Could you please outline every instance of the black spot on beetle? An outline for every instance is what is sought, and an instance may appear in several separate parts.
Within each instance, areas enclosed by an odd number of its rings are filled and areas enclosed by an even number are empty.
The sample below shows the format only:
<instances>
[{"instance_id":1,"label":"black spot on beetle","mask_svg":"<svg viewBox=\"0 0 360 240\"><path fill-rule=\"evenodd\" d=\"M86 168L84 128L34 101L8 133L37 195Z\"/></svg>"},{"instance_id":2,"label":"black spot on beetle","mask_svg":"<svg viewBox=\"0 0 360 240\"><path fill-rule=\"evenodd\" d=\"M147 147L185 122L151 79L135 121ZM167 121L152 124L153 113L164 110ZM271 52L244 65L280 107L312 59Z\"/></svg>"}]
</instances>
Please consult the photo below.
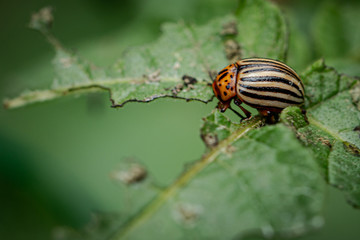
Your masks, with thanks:
<instances>
[{"instance_id":1,"label":"black spot on beetle","mask_svg":"<svg viewBox=\"0 0 360 240\"><path fill-rule=\"evenodd\" d=\"M220 81L229 73L227 72L226 72L220 76L218 80Z\"/></svg>"},{"instance_id":2,"label":"black spot on beetle","mask_svg":"<svg viewBox=\"0 0 360 240\"><path fill-rule=\"evenodd\" d=\"M229 91L230 87L230 83L228 83L226 87L226 89L228 89Z\"/></svg>"},{"instance_id":3,"label":"black spot on beetle","mask_svg":"<svg viewBox=\"0 0 360 240\"><path fill-rule=\"evenodd\" d=\"M228 80L225 80L225 82L228 82Z\"/></svg>"},{"instance_id":4,"label":"black spot on beetle","mask_svg":"<svg viewBox=\"0 0 360 240\"><path fill-rule=\"evenodd\" d=\"M231 91L235 90L233 89L235 88L231 87Z\"/></svg>"},{"instance_id":5,"label":"black spot on beetle","mask_svg":"<svg viewBox=\"0 0 360 240\"><path fill-rule=\"evenodd\" d=\"M223 92L224 96L227 96L227 92L223 91L225 92Z\"/></svg>"},{"instance_id":6,"label":"black spot on beetle","mask_svg":"<svg viewBox=\"0 0 360 240\"><path fill-rule=\"evenodd\" d=\"M224 69L217 74L220 75L227 71L226 67L225 69Z\"/></svg>"},{"instance_id":7,"label":"black spot on beetle","mask_svg":"<svg viewBox=\"0 0 360 240\"><path fill-rule=\"evenodd\" d=\"M220 87L223 85L220 83L217 85Z\"/></svg>"}]
</instances>

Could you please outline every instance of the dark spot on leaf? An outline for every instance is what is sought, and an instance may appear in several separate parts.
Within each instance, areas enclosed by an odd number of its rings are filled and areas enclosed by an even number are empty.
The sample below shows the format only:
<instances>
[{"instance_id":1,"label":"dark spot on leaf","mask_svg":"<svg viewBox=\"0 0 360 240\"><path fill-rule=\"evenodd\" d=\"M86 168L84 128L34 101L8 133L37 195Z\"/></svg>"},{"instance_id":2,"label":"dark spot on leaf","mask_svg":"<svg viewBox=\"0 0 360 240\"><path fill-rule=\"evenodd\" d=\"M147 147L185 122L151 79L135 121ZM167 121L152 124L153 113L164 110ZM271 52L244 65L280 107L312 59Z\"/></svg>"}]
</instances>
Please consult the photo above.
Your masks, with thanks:
<instances>
[{"instance_id":1,"label":"dark spot on leaf","mask_svg":"<svg viewBox=\"0 0 360 240\"><path fill-rule=\"evenodd\" d=\"M174 216L175 220L181 224L186 227L194 227L201 214L203 211L203 209L201 205L185 203L182 203L177 205L174 212Z\"/></svg>"},{"instance_id":2,"label":"dark spot on leaf","mask_svg":"<svg viewBox=\"0 0 360 240\"><path fill-rule=\"evenodd\" d=\"M30 28L35 29L41 31L49 31L53 23L53 16L52 11L53 13L53 8L51 7L44 7L38 12L33 14L29 25Z\"/></svg>"},{"instance_id":3,"label":"dark spot on leaf","mask_svg":"<svg viewBox=\"0 0 360 240\"><path fill-rule=\"evenodd\" d=\"M193 77L187 75L183 75L182 79L184 83L184 84L187 88L188 85L192 85L197 83L197 79Z\"/></svg>"},{"instance_id":4,"label":"dark spot on leaf","mask_svg":"<svg viewBox=\"0 0 360 240\"><path fill-rule=\"evenodd\" d=\"M113 178L120 181L121 182L125 183L127 185L133 185L131 184L142 182L147 176L147 171L144 166L141 165L137 163L133 163L126 169L121 169L120 171L116 171L112 173L112 178Z\"/></svg>"},{"instance_id":5,"label":"dark spot on leaf","mask_svg":"<svg viewBox=\"0 0 360 240\"><path fill-rule=\"evenodd\" d=\"M215 147L218 143L218 140L217 135L215 135L210 133L208 134L201 134L201 137L207 147L211 148Z\"/></svg>"},{"instance_id":6,"label":"dark spot on leaf","mask_svg":"<svg viewBox=\"0 0 360 240\"><path fill-rule=\"evenodd\" d=\"M318 139L322 144L328 146L331 150L332 146L332 143L327 139L321 137L321 138Z\"/></svg>"},{"instance_id":7,"label":"dark spot on leaf","mask_svg":"<svg viewBox=\"0 0 360 240\"><path fill-rule=\"evenodd\" d=\"M177 85L171 90L173 95L177 95L180 91L181 93L181 89L182 91L184 87L183 84L182 85L181 83Z\"/></svg>"},{"instance_id":8,"label":"dark spot on leaf","mask_svg":"<svg viewBox=\"0 0 360 240\"><path fill-rule=\"evenodd\" d=\"M356 146L348 142L343 142L344 147L347 151L356 156L360 156L360 149Z\"/></svg>"},{"instance_id":9,"label":"dark spot on leaf","mask_svg":"<svg viewBox=\"0 0 360 240\"><path fill-rule=\"evenodd\" d=\"M161 74L160 70L157 70L147 75L144 75L144 76L147 80L149 82L159 82L161 80L160 77L160 72Z\"/></svg>"},{"instance_id":10,"label":"dark spot on leaf","mask_svg":"<svg viewBox=\"0 0 360 240\"><path fill-rule=\"evenodd\" d=\"M223 25L223 27L221 33L222 36L230 35L235 36L238 34L236 22L234 21L230 21L232 22L229 22Z\"/></svg>"},{"instance_id":11,"label":"dark spot on leaf","mask_svg":"<svg viewBox=\"0 0 360 240\"><path fill-rule=\"evenodd\" d=\"M228 145L225 150L225 152L229 155L230 155L235 152L236 152L237 148L232 145Z\"/></svg>"},{"instance_id":12,"label":"dark spot on leaf","mask_svg":"<svg viewBox=\"0 0 360 240\"><path fill-rule=\"evenodd\" d=\"M240 46L236 41L232 39L228 39L225 43L225 50L226 58L231 62L235 62L241 59L241 50Z\"/></svg>"},{"instance_id":13,"label":"dark spot on leaf","mask_svg":"<svg viewBox=\"0 0 360 240\"><path fill-rule=\"evenodd\" d=\"M357 131L360 132L360 126L356 126L353 130L353 131ZM359 137L360 139L360 135L359 133Z\"/></svg>"},{"instance_id":14,"label":"dark spot on leaf","mask_svg":"<svg viewBox=\"0 0 360 240\"><path fill-rule=\"evenodd\" d=\"M350 91L350 96L351 94L353 104L357 107L358 110L360 110L360 83L357 83Z\"/></svg>"}]
</instances>

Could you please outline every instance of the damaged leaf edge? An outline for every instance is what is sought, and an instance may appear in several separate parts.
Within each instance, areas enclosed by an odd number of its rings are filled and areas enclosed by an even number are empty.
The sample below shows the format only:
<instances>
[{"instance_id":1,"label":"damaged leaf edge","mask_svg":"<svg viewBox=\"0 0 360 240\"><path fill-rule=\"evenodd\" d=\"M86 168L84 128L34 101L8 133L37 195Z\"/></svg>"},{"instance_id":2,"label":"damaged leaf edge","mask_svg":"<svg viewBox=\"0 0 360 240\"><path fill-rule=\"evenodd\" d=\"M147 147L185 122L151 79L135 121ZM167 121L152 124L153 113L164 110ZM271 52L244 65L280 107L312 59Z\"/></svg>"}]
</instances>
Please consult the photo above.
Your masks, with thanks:
<instances>
[{"instance_id":1,"label":"damaged leaf edge","mask_svg":"<svg viewBox=\"0 0 360 240\"><path fill-rule=\"evenodd\" d=\"M111 103L111 107L115 108L122 107L127 103L132 102L138 102L147 103L155 100L161 98L166 98L181 99L187 101L197 101L202 102L206 104L210 102L214 99L214 95L209 98L205 100L198 98L188 98L179 96L169 93L170 94L152 95L143 99L133 98L123 101L119 104L115 103L115 101L112 96L112 91L110 87L104 86L100 84L91 84L84 86L64 88L65 89L49 90L40 90L32 91L24 93L18 97L10 99L8 98L3 100L3 107L6 109L13 109L22 107L26 105L43 102L49 100L54 100L63 96L81 94L94 92L99 91L107 91L109 94L109 99ZM115 82L112 84L122 83L125 81L121 81ZM200 84L207 85L207 83L198 82Z\"/></svg>"}]
</instances>

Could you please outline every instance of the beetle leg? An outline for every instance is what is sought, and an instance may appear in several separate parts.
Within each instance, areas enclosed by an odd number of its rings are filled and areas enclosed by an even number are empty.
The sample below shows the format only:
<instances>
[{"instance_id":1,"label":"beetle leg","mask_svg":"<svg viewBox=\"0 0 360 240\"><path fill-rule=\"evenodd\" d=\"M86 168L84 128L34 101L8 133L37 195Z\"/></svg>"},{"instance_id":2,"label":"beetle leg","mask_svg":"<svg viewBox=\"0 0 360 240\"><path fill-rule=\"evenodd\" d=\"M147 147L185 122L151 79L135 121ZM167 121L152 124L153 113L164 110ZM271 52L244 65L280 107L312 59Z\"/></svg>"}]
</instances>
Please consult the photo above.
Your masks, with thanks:
<instances>
[{"instance_id":1,"label":"beetle leg","mask_svg":"<svg viewBox=\"0 0 360 240\"><path fill-rule=\"evenodd\" d=\"M272 112L268 110L262 109L263 110L258 110L260 114L264 117L265 117L266 120L265 120L267 124L276 124L274 123L278 122L279 118L279 113L275 112Z\"/></svg>"},{"instance_id":2,"label":"beetle leg","mask_svg":"<svg viewBox=\"0 0 360 240\"><path fill-rule=\"evenodd\" d=\"M222 113L226 111L226 108L227 110L230 106L230 101L225 102L219 101L217 106L216 108L220 110Z\"/></svg>"},{"instance_id":3,"label":"beetle leg","mask_svg":"<svg viewBox=\"0 0 360 240\"><path fill-rule=\"evenodd\" d=\"M238 116L241 118L241 121L247 118L243 116L241 114L235 110L230 106L228 108L232 111Z\"/></svg>"},{"instance_id":4,"label":"beetle leg","mask_svg":"<svg viewBox=\"0 0 360 240\"><path fill-rule=\"evenodd\" d=\"M274 124L278 122L279 118L279 113L272 113L266 116L266 123L270 124Z\"/></svg>"},{"instance_id":5,"label":"beetle leg","mask_svg":"<svg viewBox=\"0 0 360 240\"><path fill-rule=\"evenodd\" d=\"M258 110L260 114L261 115L265 117L269 116L270 115L270 111L262 109L258 109Z\"/></svg>"},{"instance_id":6,"label":"beetle leg","mask_svg":"<svg viewBox=\"0 0 360 240\"><path fill-rule=\"evenodd\" d=\"M234 102L239 108L243 111L247 118L250 118L251 117L251 113L243 107L241 105L242 102L238 99L235 99Z\"/></svg>"}]
</instances>

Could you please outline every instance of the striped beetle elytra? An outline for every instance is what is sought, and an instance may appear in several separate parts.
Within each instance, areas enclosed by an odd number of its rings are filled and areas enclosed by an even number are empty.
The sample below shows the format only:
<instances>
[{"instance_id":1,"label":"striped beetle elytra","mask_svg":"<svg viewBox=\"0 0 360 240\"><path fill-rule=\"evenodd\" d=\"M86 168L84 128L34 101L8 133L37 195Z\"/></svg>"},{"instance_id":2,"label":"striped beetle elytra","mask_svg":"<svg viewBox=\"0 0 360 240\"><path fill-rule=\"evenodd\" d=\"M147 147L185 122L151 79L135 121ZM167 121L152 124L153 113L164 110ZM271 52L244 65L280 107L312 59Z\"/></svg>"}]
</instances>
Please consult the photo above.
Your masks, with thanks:
<instances>
[{"instance_id":1,"label":"striped beetle elytra","mask_svg":"<svg viewBox=\"0 0 360 240\"><path fill-rule=\"evenodd\" d=\"M285 64L276 60L261 58L250 58L241 60L229 65L219 72L212 85L215 96L219 99L218 108L224 113L228 108L234 112L243 119L251 117L251 113L240 105L244 103L258 110L261 115L266 116L278 115L283 109L289 106L301 106L304 102L304 86L300 78L295 71ZM246 118L231 108L230 104L233 99L235 104L245 113Z\"/></svg>"}]
</instances>

